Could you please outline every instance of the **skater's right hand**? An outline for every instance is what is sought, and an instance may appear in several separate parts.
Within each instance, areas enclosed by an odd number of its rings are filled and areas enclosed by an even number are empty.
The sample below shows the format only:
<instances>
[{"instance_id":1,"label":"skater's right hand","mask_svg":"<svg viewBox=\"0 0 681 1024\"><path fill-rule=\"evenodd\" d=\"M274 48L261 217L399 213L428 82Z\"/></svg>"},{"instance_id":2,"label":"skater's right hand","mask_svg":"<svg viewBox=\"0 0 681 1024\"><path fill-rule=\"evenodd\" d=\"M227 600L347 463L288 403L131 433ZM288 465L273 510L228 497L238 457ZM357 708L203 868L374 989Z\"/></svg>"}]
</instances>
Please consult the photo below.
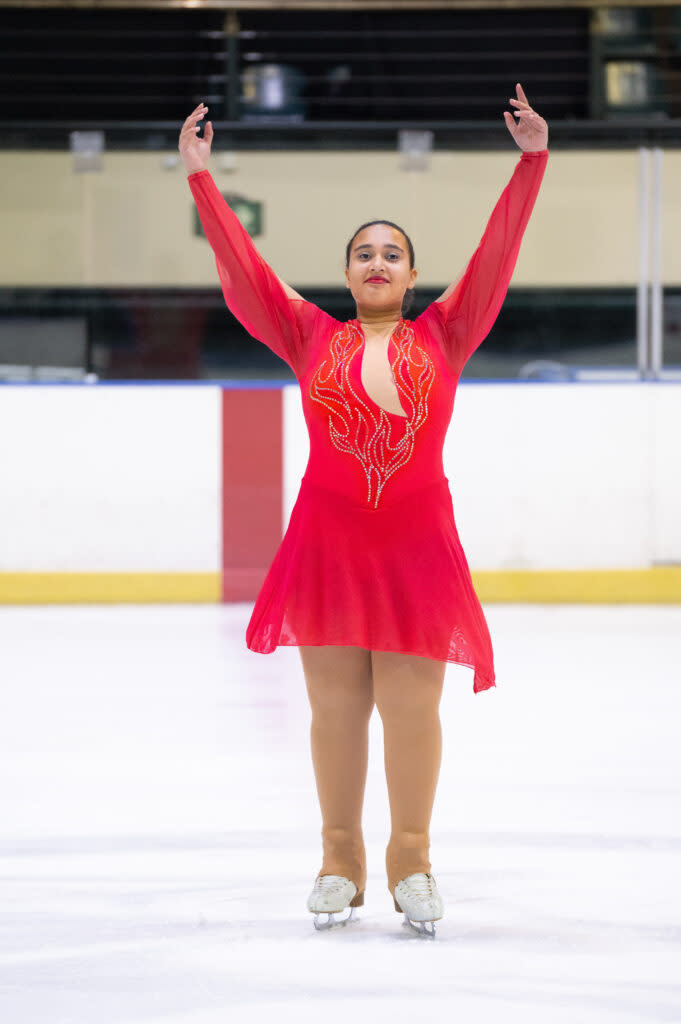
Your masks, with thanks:
<instances>
[{"instance_id":1,"label":"skater's right hand","mask_svg":"<svg viewBox=\"0 0 681 1024\"><path fill-rule=\"evenodd\" d=\"M213 135L213 130L211 121L206 122L204 132L204 138L197 137L197 124L203 117L208 108L201 102L186 119L180 133L178 148L188 175L197 171L204 170L209 157Z\"/></svg>"}]
</instances>

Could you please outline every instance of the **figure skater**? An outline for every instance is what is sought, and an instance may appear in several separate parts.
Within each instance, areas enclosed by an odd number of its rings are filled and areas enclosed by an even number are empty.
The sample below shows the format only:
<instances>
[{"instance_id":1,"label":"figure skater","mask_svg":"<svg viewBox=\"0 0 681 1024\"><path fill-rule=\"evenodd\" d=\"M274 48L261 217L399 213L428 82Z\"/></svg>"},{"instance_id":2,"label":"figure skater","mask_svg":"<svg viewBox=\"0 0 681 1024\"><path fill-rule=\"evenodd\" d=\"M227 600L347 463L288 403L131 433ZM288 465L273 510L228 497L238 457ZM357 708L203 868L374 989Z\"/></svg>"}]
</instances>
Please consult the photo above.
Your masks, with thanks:
<instances>
[{"instance_id":1,"label":"figure skater","mask_svg":"<svg viewBox=\"0 0 681 1024\"><path fill-rule=\"evenodd\" d=\"M322 863L307 904L317 927L327 927L364 903L366 864L361 815L367 774L369 719L376 704L383 723L385 768L391 816L391 833L386 850L387 885L405 925L432 935L444 908L429 861L431 817L441 761L442 737L439 708L447 662L472 667L474 693L496 686L490 635L455 525L452 497L443 468L442 449L462 368L490 331L502 306L548 161L548 127L517 84L512 113L503 112L507 128L522 153L463 275L412 321L406 317L417 276L413 244L403 228L386 219L363 223L346 243L345 278L356 304L356 317L342 323L309 302L273 273L220 193L207 167L213 136L212 123L206 121L203 139L196 134L208 108L200 103L183 123L178 146L205 233L213 251L226 304L243 326L289 365L298 379L310 443L309 459L286 531L255 602L245 635L249 650L266 654L283 645L298 645L312 715L311 751L322 818ZM325 245L329 234L323 223L309 226L308 245Z\"/></svg>"}]
</instances>

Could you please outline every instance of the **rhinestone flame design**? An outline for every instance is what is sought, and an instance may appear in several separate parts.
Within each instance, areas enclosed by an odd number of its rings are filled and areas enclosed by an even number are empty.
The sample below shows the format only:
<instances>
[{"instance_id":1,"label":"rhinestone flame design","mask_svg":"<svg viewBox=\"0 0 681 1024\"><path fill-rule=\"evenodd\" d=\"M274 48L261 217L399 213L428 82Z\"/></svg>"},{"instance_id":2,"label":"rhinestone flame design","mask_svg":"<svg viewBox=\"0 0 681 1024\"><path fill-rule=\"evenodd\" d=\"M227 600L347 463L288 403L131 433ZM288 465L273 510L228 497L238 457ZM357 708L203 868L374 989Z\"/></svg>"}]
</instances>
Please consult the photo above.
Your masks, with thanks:
<instances>
[{"instance_id":1,"label":"rhinestone flame design","mask_svg":"<svg viewBox=\"0 0 681 1024\"><path fill-rule=\"evenodd\" d=\"M367 503L376 509L387 480L412 458L416 433L428 417L428 397L435 375L433 360L417 343L410 322L400 320L391 338L398 353L391 365L396 386L409 415L398 417L405 425L400 437L392 436L398 432L386 411L367 396L371 406L356 391L350 378L350 363L363 344L362 331L349 321L331 337L328 354L310 378L309 397L329 409L328 423L331 441L338 450L352 455L359 460L367 479Z\"/></svg>"}]
</instances>

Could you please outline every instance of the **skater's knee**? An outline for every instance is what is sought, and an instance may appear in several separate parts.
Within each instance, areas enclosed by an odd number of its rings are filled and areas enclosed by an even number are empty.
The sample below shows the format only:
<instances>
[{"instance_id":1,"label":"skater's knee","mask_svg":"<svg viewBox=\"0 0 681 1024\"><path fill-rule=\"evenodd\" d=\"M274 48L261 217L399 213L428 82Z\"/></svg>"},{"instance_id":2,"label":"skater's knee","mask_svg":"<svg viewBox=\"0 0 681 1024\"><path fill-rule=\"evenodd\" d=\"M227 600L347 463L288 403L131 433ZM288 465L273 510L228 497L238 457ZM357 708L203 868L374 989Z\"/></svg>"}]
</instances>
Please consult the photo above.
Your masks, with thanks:
<instances>
[{"instance_id":1,"label":"skater's knee","mask_svg":"<svg viewBox=\"0 0 681 1024\"><path fill-rule=\"evenodd\" d=\"M317 677L307 679L307 687L310 705L313 713L328 718L333 715L340 721L352 718L369 716L374 706L374 695L370 680L355 677L351 678L330 675Z\"/></svg>"},{"instance_id":2,"label":"skater's knee","mask_svg":"<svg viewBox=\"0 0 681 1024\"><path fill-rule=\"evenodd\" d=\"M402 725L415 729L420 725L429 726L439 721L439 693L428 687L410 686L400 686L398 681L394 686L386 685L375 687L374 693L376 706L382 720L391 725Z\"/></svg>"},{"instance_id":3,"label":"skater's knee","mask_svg":"<svg viewBox=\"0 0 681 1024\"><path fill-rule=\"evenodd\" d=\"M314 720L329 726L338 723L339 727L353 721L369 719L374 706L372 695L342 688L322 689L310 695L310 704Z\"/></svg>"}]
</instances>

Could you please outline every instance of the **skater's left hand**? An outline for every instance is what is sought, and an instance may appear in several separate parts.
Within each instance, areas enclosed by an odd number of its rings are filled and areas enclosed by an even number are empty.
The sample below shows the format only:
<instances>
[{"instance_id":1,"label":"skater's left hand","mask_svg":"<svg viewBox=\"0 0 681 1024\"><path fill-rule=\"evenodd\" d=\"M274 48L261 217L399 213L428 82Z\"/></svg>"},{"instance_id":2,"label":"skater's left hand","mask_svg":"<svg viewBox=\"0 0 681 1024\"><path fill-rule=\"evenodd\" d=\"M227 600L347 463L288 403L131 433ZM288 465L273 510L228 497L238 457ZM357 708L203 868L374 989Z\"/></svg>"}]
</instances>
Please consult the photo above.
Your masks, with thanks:
<instances>
[{"instance_id":1,"label":"skater's left hand","mask_svg":"<svg viewBox=\"0 0 681 1024\"><path fill-rule=\"evenodd\" d=\"M509 131L520 148L525 152L535 152L547 149L548 143L548 127L546 121L530 107L520 83L516 87L518 98L508 101L517 108L513 111L518 117L517 123L510 112L504 110L504 117Z\"/></svg>"}]
</instances>

